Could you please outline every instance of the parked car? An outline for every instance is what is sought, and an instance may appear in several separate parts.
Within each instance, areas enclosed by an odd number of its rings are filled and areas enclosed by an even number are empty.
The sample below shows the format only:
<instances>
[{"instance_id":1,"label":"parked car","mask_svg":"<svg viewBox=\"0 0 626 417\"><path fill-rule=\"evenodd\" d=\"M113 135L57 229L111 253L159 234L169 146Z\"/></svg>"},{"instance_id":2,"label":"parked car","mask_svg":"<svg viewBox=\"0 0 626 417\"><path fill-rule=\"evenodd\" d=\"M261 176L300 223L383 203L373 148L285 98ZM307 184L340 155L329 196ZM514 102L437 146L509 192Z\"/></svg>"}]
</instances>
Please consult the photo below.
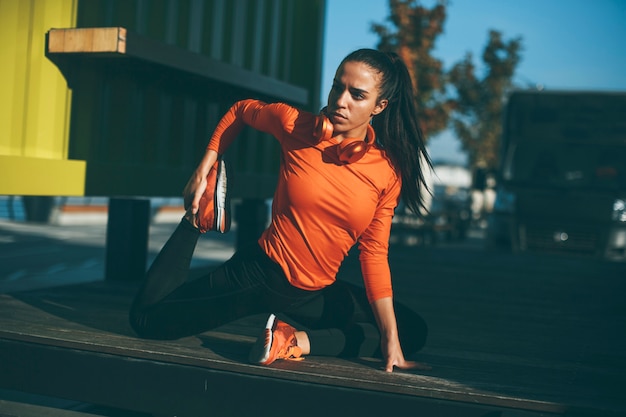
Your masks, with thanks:
<instances>
[{"instance_id":1,"label":"parked car","mask_svg":"<svg viewBox=\"0 0 626 417\"><path fill-rule=\"evenodd\" d=\"M502 154L498 177L497 195L487 231L487 245L516 251L532 251L626 262L626 125L624 116L626 109L626 92L518 91L510 95L505 112L502 139Z\"/></svg>"}]
</instances>

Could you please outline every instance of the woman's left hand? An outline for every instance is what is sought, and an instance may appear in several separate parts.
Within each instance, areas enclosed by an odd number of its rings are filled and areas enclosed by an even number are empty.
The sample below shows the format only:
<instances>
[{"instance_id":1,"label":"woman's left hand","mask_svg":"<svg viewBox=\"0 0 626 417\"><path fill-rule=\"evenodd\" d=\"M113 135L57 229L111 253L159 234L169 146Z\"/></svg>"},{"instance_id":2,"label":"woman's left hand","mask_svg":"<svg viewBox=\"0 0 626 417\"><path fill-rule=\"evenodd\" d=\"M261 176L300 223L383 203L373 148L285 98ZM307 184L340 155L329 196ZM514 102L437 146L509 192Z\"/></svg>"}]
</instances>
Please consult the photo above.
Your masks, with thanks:
<instances>
[{"instance_id":1,"label":"woman's left hand","mask_svg":"<svg viewBox=\"0 0 626 417\"><path fill-rule=\"evenodd\" d=\"M399 340L396 319L393 305L393 301L391 297L387 297L375 301L371 304L373 312L377 322L381 336L381 348L385 364L385 371L389 372L393 372L394 368L405 370L417 369L422 370L432 369L427 365L412 361L407 361L404 356Z\"/></svg>"},{"instance_id":2,"label":"woman's left hand","mask_svg":"<svg viewBox=\"0 0 626 417\"><path fill-rule=\"evenodd\" d=\"M403 353L398 338L393 338L396 340L387 340L384 336L381 340L381 346L386 363L385 364L385 372L393 372L394 368L397 368L401 370L428 370L433 369L429 366L419 362L406 360Z\"/></svg>"}]
</instances>

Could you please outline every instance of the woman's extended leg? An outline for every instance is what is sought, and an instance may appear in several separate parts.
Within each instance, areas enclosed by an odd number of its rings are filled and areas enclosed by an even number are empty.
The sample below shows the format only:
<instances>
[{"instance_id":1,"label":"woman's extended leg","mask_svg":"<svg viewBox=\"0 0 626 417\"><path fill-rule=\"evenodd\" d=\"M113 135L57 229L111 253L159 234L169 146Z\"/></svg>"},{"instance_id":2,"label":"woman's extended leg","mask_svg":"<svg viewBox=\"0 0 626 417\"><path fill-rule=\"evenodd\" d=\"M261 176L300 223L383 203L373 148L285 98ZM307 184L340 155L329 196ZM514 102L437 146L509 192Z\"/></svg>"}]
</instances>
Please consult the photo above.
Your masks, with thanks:
<instances>
[{"instance_id":1,"label":"woman's extended leg","mask_svg":"<svg viewBox=\"0 0 626 417\"><path fill-rule=\"evenodd\" d=\"M142 285L133 302L131 310L131 315L161 301L175 289L187 281L191 261L200 233L197 229L186 220L182 220L161 250L147 272Z\"/></svg>"},{"instance_id":2,"label":"woman's extended leg","mask_svg":"<svg viewBox=\"0 0 626 417\"><path fill-rule=\"evenodd\" d=\"M280 302L273 302L268 293L266 282L270 276L283 274L281 270L267 258L257 245L239 251L229 260L210 273L195 280L188 280L190 262L199 234L198 230L184 219L166 243L147 273L145 282L134 300L130 313L130 323L139 336L148 338L165 339L174 339L203 332L244 316L265 311L273 307L280 307Z\"/></svg>"}]
</instances>

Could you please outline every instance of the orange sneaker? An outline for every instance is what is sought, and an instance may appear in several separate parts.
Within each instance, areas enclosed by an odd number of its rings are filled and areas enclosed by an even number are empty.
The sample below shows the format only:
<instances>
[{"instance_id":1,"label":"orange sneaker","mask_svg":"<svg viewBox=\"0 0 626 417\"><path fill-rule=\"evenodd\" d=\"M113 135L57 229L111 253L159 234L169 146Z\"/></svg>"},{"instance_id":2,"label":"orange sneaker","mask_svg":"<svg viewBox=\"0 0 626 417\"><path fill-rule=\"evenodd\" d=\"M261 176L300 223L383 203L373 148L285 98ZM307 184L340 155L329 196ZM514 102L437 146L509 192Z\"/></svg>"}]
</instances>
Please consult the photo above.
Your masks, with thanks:
<instances>
[{"instance_id":1,"label":"orange sneaker","mask_svg":"<svg viewBox=\"0 0 626 417\"><path fill-rule=\"evenodd\" d=\"M226 164L224 160L219 158L210 170L207 176L207 187L199 202L199 208L196 216L197 226L201 233L209 231L217 231L221 233L225 233L229 231L231 223L230 206L227 184Z\"/></svg>"},{"instance_id":2,"label":"orange sneaker","mask_svg":"<svg viewBox=\"0 0 626 417\"><path fill-rule=\"evenodd\" d=\"M269 365L278 359L295 360L303 360L301 348L297 346L297 340L295 336L296 329L284 322L278 319L272 313L269 317L263 333L257 340L250 352L249 362L262 365Z\"/></svg>"}]
</instances>

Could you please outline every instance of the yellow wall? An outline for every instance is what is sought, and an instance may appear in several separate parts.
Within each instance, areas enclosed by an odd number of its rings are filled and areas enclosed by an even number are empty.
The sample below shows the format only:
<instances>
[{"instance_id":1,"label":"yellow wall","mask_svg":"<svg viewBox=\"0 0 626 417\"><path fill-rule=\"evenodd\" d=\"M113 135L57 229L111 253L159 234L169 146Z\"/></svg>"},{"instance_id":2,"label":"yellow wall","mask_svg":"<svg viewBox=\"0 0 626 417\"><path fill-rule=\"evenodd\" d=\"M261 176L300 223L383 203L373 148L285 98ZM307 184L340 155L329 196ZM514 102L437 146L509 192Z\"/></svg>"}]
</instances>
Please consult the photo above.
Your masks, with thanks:
<instances>
[{"instance_id":1,"label":"yellow wall","mask_svg":"<svg viewBox=\"0 0 626 417\"><path fill-rule=\"evenodd\" d=\"M45 57L45 34L51 28L75 27L78 0L0 0L0 77L2 84L0 91L0 194L37 195L80 195L84 194L85 166L83 161L67 161L68 150L71 92L57 67Z\"/></svg>"},{"instance_id":2,"label":"yellow wall","mask_svg":"<svg viewBox=\"0 0 626 417\"><path fill-rule=\"evenodd\" d=\"M216 0L197 1L133 0L0 0L0 195L136 195L171 196L180 194L180 184L186 181L220 116L236 98L257 97L259 91L231 88L230 83L198 81L189 76L148 70L142 64L125 71L118 60L63 62L78 70L72 79L73 95L58 67L45 56L46 34L51 28L123 27L154 42L170 45L306 90L309 98L307 109L317 111L321 63L321 51L325 0L274 0L265 2ZM239 197L256 198L272 197L279 155L276 141L257 141L258 133L252 132L233 144L229 152L235 171L252 179L267 178L261 186L244 187ZM275 101L270 93L257 98Z\"/></svg>"}]
</instances>

